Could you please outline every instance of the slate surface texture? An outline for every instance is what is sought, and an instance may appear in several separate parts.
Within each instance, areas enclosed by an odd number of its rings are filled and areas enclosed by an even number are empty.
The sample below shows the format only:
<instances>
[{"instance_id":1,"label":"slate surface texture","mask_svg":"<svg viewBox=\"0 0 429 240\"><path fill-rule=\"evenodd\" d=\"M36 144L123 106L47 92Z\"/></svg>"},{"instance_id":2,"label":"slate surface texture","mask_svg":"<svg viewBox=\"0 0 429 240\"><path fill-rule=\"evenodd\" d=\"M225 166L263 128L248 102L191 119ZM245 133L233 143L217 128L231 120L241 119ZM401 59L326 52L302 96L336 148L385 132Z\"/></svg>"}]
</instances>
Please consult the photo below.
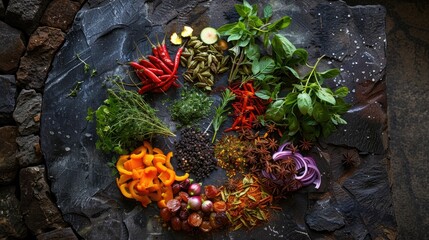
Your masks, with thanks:
<instances>
[{"instance_id":1,"label":"slate surface texture","mask_svg":"<svg viewBox=\"0 0 429 240\"><path fill-rule=\"evenodd\" d=\"M311 187L303 189L281 203L284 212L274 212L270 222L251 231L217 232L202 236L188 236L163 229L155 217L158 210L154 205L144 209L136 202L124 199L117 188L115 181L107 164L112 156L106 155L95 148L95 124L85 121L88 107L96 109L106 97L105 78L116 74L128 79L130 69L117 63L136 59L140 52L147 54L151 51L145 35L152 39L179 30L184 25L195 26L196 33L206 26L218 27L227 22L235 20L233 1L169 1L113 0L109 1L89 1L79 12L62 48L57 54L46 82L42 110L41 135L42 151L46 160L48 176L59 207L64 217L81 237L89 239L262 239L268 236L272 239L313 239L317 238L358 239L368 239L372 238L395 239L396 227L387 173L388 162L387 155L385 72L386 59L385 10L379 6L362 6L350 7L341 1L269 1L273 6L274 18L285 15L292 16L292 25L283 32L295 45L309 49L311 63L322 54L326 56L319 69L335 67L341 69L342 75L326 83L331 87L348 86L351 92L347 100L353 105L345 117L349 124L340 128L329 138L320 142L314 152L322 173L322 187L317 191ZM153 106L159 109L160 118L168 122L172 130L176 131L175 123L171 122L163 100L169 98L177 98L178 92L172 89L166 95L151 98ZM84 73L82 63L76 58L76 53L98 72L93 78ZM357 166L346 169L341 162L346 154L355 154ZM164 149L173 149L174 138L165 139L161 138L155 141L156 145ZM67 96L79 80L83 83L76 97ZM220 170L204 183L219 182L223 176ZM174 53L178 47L171 47L169 52ZM258 1L262 7L268 1ZM219 101L219 96L212 96Z\"/></svg>"}]
</instances>

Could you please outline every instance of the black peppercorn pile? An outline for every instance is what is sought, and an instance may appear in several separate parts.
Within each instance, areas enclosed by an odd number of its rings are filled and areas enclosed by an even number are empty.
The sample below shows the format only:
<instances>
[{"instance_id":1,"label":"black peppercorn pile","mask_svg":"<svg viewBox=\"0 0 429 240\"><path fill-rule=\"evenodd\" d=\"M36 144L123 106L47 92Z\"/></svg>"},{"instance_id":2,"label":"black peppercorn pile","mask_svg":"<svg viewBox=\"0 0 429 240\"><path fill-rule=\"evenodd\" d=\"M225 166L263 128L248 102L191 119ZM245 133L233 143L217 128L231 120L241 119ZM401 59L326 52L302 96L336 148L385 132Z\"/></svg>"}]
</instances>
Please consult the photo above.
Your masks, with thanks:
<instances>
[{"instance_id":1,"label":"black peppercorn pile","mask_svg":"<svg viewBox=\"0 0 429 240\"><path fill-rule=\"evenodd\" d=\"M192 128L186 128L182 130L181 135L180 141L176 142L175 145L176 152L175 155L177 159L179 169L180 169L191 174L195 181L200 182L204 178L210 175L211 172L216 169L217 161L214 156L214 147L211 142L207 134L205 134Z\"/></svg>"}]
</instances>

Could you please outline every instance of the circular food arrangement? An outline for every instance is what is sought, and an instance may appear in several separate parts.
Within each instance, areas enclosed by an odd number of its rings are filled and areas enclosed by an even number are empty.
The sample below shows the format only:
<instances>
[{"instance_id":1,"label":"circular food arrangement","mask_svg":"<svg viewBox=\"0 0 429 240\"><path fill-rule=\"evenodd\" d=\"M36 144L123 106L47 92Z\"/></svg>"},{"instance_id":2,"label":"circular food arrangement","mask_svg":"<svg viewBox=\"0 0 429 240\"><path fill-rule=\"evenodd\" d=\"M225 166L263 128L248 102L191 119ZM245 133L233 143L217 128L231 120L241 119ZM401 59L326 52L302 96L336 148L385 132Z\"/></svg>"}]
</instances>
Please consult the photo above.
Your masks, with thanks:
<instances>
[{"instance_id":1,"label":"circular food arrangement","mask_svg":"<svg viewBox=\"0 0 429 240\"><path fill-rule=\"evenodd\" d=\"M315 189L320 187L322 179L315 160L309 156L303 156L300 152L310 150L318 137L327 137L338 125L347 123L341 116L350 108L344 99L350 91L344 86L334 89L323 85L323 81L339 74L339 69L318 70L317 66L323 55L312 66L308 61L308 52L304 49L295 47L289 40L278 32L288 27L292 19L287 16L272 20L272 5L266 5L263 10L264 16L258 16L258 6L245 2L234 5L240 17L237 22L228 23L218 28L206 27L201 30L199 37L193 35L192 26L184 26L180 34L175 32L171 34L170 43L180 46L172 59L165 40L155 45L149 38L152 53L128 63L139 82L131 81L139 90L128 89L119 75L110 80L114 86L108 89L108 97L96 111L89 109L87 120L96 122L97 148L106 152L121 154L115 164L119 175L116 179L117 185L124 197L138 201L145 207L156 201L164 225L176 231L197 232L208 232L225 226L234 231L243 228L252 229L262 222L269 220L270 209L282 209L275 205L275 199L283 198L300 188L314 184ZM163 150L152 146L151 141L155 135L176 136L156 115L156 110L144 99L147 94L167 94L171 87L182 88L180 98L171 103L170 110L173 121L179 122L178 127L183 129L175 145L177 166L184 174L179 176L171 162L174 152L164 154ZM218 167L228 170L224 186L202 185L201 181ZM207 118L211 108L215 108L213 117L204 132L195 127L200 119ZM222 97L219 106L214 106L209 93L219 91ZM217 136L220 128L229 117L234 122ZM214 86L228 72L226 84ZM186 70L179 77L178 70L180 65ZM211 127L213 132L210 139L208 131ZM140 142L145 142L142 146L136 146Z\"/></svg>"},{"instance_id":2,"label":"circular food arrangement","mask_svg":"<svg viewBox=\"0 0 429 240\"><path fill-rule=\"evenodd\" d=\"M45 115L44 122L51 124L48 128L55 128L55 119L64 118L67 126L75 125L75 135L82 135L72 145L54 153L58 158L48 163L54 184L53 188L66 220L81 223L78 228L85 238L94 238L95 230L88 230L93 222L103 219L104 223L129 234L115 233L118 238L144 236L151 238L158 236L185 238L213 234L222 238L230 234L267 229L269 223L278 228L289 224L284 212L284 203L296 193L324 192L319 189L326 184L325 173L326 160L322 150L324 141L349 121L344 116L352 105L349 87L340 82L344 69L331 66L332 56L327 57L312 48L297 47L286 32L293 21L289 16L280 14L269 3L251 4L245 0L236 4L229 14L233 17L216 25L187 22L178 24L173 28L142 32L137 31L153 27L148 19L131 21L134 25L130 34L138 43L125 42L120 29L113 32L114 38L103 42L103 33L96 32L84 42L79 42L87 51L63 54L57 61L66 65L72 61L81 70L68 73L54 73L61 77L67 76L68 95L64 96L66 102L78 101L64 116L62 110ZM100 67L91 60L91 51L103 51L103 61L112 61L113 57L108 54L109 41L126 47L120 50L122 58L115 58L115 68ZM64 186L75 192L81 191L77 184L59 179L62 174L84 180L81 198L64 190ZM69 141L58 142L58 135L72 130L60 130L48 132L55 140L45 140L44 145L65 146ZM76 169L61 168L63 159L75 161ZM350 161L343 161L344 168L352 167L356 164L350 156ZM47 89L56 87L55 77L47 81ZM68 37L79 37L79 28ZM82 195L86 202L79 206ZM99 11L96 7L87 11Z\"/></svg>"}]
</instances>

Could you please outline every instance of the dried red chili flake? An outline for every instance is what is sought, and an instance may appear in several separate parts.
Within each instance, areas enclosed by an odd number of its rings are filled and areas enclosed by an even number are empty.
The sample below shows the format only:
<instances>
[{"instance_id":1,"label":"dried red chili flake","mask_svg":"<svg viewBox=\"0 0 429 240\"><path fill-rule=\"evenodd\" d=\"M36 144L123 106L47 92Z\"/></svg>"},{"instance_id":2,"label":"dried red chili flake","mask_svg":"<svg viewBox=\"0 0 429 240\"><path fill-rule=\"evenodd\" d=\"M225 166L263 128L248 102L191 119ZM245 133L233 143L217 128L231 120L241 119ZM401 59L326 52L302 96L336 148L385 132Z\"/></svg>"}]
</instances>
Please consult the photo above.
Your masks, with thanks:
<instances>
[{"instance_id":1,"label":"dried red chili flake","mask_svg":"<svg viewBox=\"0 0 429 240\"><path fill-rule=\"evenodd\" d=\"M230 87L230 89L235 95L235 101L232 105L234 112L233 114L235 118L233 123L231 127L225 130L225 132L252 128L257 120L258 116L265 114L266 107L269 102L259 98L255 95L255 91L252 80L243 84L235 84Z\"/></svg>"}]
</instances>

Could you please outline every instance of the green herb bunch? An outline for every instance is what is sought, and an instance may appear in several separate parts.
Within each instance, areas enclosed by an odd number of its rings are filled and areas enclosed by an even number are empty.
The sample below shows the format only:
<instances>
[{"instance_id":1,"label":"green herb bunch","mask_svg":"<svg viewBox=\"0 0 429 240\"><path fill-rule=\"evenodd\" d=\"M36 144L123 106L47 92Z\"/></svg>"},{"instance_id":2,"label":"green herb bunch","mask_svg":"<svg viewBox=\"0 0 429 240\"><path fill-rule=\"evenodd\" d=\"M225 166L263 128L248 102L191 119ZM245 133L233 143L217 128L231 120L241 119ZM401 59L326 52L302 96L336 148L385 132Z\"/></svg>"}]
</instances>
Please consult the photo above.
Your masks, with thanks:
<instances>
[{"instance_id":1,"label":"green herb bunch","mask_svg":"<svg viewBox=\"0 0 429 240\"><path fill-rule=\"evenodd\" d=\"M268 107L264 121L272 121L279 125L287 127L284 135L290 139L299 137L309 140L322 136L327 136L333 132L338 124L347 124L340 116L348 110L349 106L344 100L348 93L347 87L341 87L335 91L323 86L324 80L339 75L339 69L332 69L322 72L317 72L317 66L321 59L320 57L314 66L308 65L308 52L304 49L298 48L285 37L277 32L291 25L291 17L285 16L271 23L272 7L268 5L264 7L262 17L258 16L258 5L251 5L245 0L240 4L236 4L235 8L240 17L237 22L223 25L218 29L219 35L227 37L227 42L232 42L234 46L229 50L233 56L233 63L229 78L229 82L240 80L244 82L252 79L258 88L256 95L263 99L271 99L272 103ZM296 69L306 67L311 70L302 78ZM246 67L250 67L252 71L243 71ZM261 52L260 44L264 47ZM286 96L279 95L287 92Z\"/></svg>"},{"instance_id":2,"label":"green herb bunch","mask_svg":"<svg viewBox=\"0 0 429 240\"><path fill-rule=\"evenodd\" d=\"M181 93L181 99L177 100L172 104L170 109L171 113L172 119L181 123L181 126L190 126L198 120L206 116L209 112L211 108L213 101L209 96L195 88L188 89L184 88Z\"/></svg>"},{"instance_id":3,"label":"green herb bunch","mask_svg":"<svg viewBox=\"0 0 429 240\"><path fill-rule=\"evenodd\" d=\"M333 91L329 88L321 86L325 79L334 77L339 74L339 69L332 69L321 72L317 72L317 65L323 57L319 58L314 66L309 66L312 70L297 84L293 84L292 90L283 98L278 97L271 103L266 112L266 120L271 120L279 124L287 125L287 136L292 137L296 135L305 139L313 141L320 136L327 137L335 130L337 125L348 123L340 116L348 110L349 106L344 100L349 92L348 87L341 87ZM261 91L260 96L264 98L271 98L267 95L263 96Z\"/></svg>"},{"instance_id":4,"label":"green herb bunch","mask_svg":"<svg viewBox=\"0 0 429 240\"><path fill-rule=\"evenodd\" d=\"M214 131L214 133L212 139L213 143L216 138L216 136L219 129L222 124L227 118L226 114L229 110L228 106L227 108L229 102L235 99L235 94L229 89L225 89L225 90L222 94L222 100L220 105L216 108L215 115L213 119L212 124Z\"/></svg>"},{"instance_id":5,"label":"green herb bunch","mask_svg":"<svg viewBox=\"0 0 429 240\"><path fill-rule=\"evenodd\" d=\"M96 119L96 131L98 138L96 145L97 149L107 152L115 152L119 154L124 154L146 139L152 138L156 134L168 136L175 136L165 124L157 117L155 108L153 108L135 91L126 90L122 82L116 81L111 81L117 86L113 89L108 89L108 97L100 107L95 112L89 109L87 119L88 121L92 121L95 114Z\"/></svg>"}]
</instances>

